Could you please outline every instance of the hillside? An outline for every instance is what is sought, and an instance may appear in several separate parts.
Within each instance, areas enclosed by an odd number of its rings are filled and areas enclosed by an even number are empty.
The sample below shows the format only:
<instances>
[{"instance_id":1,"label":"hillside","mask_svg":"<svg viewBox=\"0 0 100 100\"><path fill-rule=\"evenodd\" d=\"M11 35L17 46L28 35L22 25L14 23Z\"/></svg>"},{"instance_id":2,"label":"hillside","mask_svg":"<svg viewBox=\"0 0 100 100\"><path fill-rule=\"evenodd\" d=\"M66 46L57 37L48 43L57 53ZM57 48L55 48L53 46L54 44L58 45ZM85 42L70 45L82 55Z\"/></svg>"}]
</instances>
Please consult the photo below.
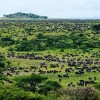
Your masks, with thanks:
<instances>
[{"instance_id":1,"label":"hillside","mask_svg":"<svg viewBox=\"0 0 100 100\"><path fill-rule=\"evenodd\" d=\"M20 12L16 13L7 15L3 15L3 18L31 18L38 19L36 18L43 19L47 19L47 16L40 16L35 14L29 13L25 13Z\"/></svg>"}]
</instances>

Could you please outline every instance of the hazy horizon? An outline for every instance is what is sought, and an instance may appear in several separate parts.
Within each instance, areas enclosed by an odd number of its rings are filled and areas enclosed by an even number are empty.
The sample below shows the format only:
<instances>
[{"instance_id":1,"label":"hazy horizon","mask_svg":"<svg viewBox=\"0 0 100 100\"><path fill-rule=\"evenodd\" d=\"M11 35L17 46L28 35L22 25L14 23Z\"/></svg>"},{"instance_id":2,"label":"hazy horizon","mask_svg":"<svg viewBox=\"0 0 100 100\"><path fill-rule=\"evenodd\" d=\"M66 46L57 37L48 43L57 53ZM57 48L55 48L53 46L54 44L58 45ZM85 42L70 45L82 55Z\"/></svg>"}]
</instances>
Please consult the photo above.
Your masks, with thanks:
<instances>
[{"instance_id":1,"label":"hazy horizon","mask_svg":"<svg viewBox=\"0 0 100 100\"><path fill-rule=\"evenodd\" d=\"M100 10L100 5L99 7L100 0L72 0L74 1L68 0L42 0L44 1L38 0L9 0L9 2L8 2L5 0L0 0L0 17L1 17L5 14L10 14L18 12L31 13L32 13L43 16L48 16L50 18L100 18L100 14L99 16Z\"/></svg>"}]
</instances>

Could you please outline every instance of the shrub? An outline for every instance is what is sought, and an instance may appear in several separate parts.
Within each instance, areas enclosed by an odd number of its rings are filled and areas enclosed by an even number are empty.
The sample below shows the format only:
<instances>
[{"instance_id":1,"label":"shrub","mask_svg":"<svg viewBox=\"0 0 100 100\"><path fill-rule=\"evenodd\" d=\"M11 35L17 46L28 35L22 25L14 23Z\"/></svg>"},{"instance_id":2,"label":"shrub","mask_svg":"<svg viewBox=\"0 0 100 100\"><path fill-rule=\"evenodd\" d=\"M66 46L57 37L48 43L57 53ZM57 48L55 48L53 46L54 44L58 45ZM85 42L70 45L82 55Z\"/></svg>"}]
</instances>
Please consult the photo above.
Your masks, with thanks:
<instances>
[{"instance_id":1,"label":"shrub","mask_svg":"<svg viewBox=\"0 0 100 100\"><path fill-rule=\"evenodd\" d=\"M100 100L100 92L97 90L89 86L88 87L84 87L72 88L68 88L65 90L61 90L58 94L58 96L62 95L62 96L66 94L66 97L69 97L69 100Z\"/></svg>"},{"instance_id":2,"label":"shrub","mask_svg":"<svg viewBox=\"0 0 100 100\"><path fill-rule=\"evenodd\" d=\"M0 100L43 100L41 99L36 99L39 97L36 97L32 94L23 90L13 86L9 86L8 84L8 86L0 85Z\"/></svg>"},{"instance_id":3,"label":"shrub","mask_svg":"<svg viewBox=\"0 0 100 100\"><path fill-rule=\"evenodd\" d=\"M41 84L43 84L41 83L47 79L48 78L35 74L30 75L32 76L19 77L21 78L15 79L17 81L16 86L18 86L20 88L24 89L25 91L29 91L34 92L38 90L38 85Z\"/></svg>"},{"instance_id":4,"label":"shrub","mask_svg":"<svg viewBox=\"0 0 100 100\"><path fill-rule=\"evenodd\" d=\"M58 63L53 63L49 65L51 66L49 67L54 68L59 66Z\"/></svg>"},{"instance_id":5,"label":"shrub","mask_svg":"<svg viewBox=\"0 0 100 100\"><path fill-rule=\"evenodd\" d=\"M61 86L58 82L52 81L47 81L44 86L40 88L39 93L41 93L47 95L48 92L51 91L55 91L61 87Z\"/></svg>"},{"instance_id":6,"label":"shrub","mask_svg":"<svg viewBox=\"0 0 100 100\"><path fill-rule=\"evenodd\" d=\"M99 91L100 89L100 83L96 83L94 86L94 88L98 89Z\"/></svg>"}]
</instances>

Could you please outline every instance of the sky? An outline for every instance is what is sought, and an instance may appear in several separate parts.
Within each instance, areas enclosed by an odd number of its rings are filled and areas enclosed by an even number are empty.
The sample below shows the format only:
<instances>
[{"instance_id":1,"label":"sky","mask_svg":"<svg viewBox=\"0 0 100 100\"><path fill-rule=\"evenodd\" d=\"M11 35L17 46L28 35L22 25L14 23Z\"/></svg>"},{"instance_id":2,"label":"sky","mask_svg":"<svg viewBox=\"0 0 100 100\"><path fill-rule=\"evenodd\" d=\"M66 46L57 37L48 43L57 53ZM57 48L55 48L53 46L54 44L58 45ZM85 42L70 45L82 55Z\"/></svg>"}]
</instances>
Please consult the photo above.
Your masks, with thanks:
<instances>
[{"instance_id":1,"label":"sky","mask_svg":"<svg viewBox=\"0 0 100 100\"><path fill-rule=\"evenodd\" d=\"M0 0L0 17L1 17L5 14L10 14L18 12L31 13L37 14L39 15L48 16L50 18L100 18L100 0Z\"/></svg>"}]
</instances>

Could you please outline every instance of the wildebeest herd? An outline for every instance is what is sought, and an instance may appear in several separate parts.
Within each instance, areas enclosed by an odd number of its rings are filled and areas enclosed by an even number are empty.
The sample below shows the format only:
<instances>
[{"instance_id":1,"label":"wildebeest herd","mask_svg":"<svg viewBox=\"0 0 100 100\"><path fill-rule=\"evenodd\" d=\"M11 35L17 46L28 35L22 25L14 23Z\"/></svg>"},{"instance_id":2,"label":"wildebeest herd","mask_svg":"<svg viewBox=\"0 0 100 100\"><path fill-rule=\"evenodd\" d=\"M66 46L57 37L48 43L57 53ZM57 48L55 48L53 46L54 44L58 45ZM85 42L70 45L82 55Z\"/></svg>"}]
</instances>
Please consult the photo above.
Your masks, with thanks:
<instances>
[{"instance_id":1,"label":"wildebeest herd","mask_svg":"<svg viewBox=\"0 0 100 100\"><path fill-rule=\"evenodd\" d=\"M96 58L96 53L90 54L88 57L85 53L81 54L81 52L79 53L76 52L75 54L69 53L63 54L59 56L59 54L54 55L50 54L43 55L42 53L22 53L10 52L6 52L8 53L3 53L6 57L8 59L17 60L15 59L24 60L29 60L33 62L33 64L35 60L36 61L39 63L36 65L34 64L27 67L21 66L12 67L12 66L7 68L6 71L5 71L1 73L9 77L21 75L31 74L36 73L42 75L51 75L51 76L56 78L57 81L61 83L63 80L67 80L66 81L70 79L70 81L66 82L66 84L68 87L73 86L71 87L79 86L83 86L92 85L98 82L98 78L100 78L95 75L100 73L100 59L98 58ZM78 80L74 82L75 81L71 80L72 76L73 73L75 79L79 78ZM86 75L87 75L87 79L82 79L82 76ZM7 79L6 81L9 83L13 83L14 82ZM91 77L91 73L93 74Z\"/></svg>"}]
</instances>

